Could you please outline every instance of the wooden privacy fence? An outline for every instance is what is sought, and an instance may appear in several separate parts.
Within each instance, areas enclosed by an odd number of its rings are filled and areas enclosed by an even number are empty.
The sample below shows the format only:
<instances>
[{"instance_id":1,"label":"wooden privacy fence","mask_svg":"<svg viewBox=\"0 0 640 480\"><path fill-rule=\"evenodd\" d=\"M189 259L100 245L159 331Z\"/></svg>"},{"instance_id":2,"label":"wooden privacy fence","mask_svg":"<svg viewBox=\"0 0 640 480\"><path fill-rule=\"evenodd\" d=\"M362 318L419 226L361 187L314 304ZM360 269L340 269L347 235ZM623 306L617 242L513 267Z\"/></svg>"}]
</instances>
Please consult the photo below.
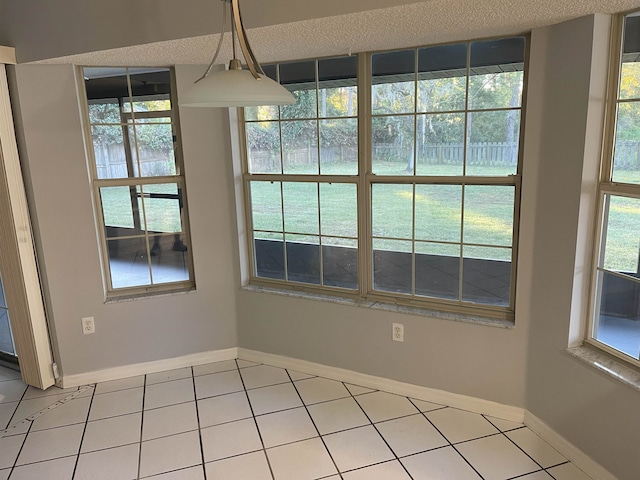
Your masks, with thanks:
<instances>
[{"instance_id":1,"label":"wooden privacy fence","mask_svg":"<svg viewBox=\"0 0 640 480\"><path fill-rule=\"evenodd\" d=\"M640 141L618 141L615 146L614 155L614 167L618 170L640 170Z\"/></svg>"},{"instance_id":2,"label":"wooden privacy fence","mask_svg":"<svg viewBox=\"0 0 640 480\"><path fill-rule=\"evenodd\" d=\"M94 153L98 178L125 178L128 176L124 144L102 144L94 145ZM144 176L158 176L171 175L175 174L175 163L173 152L160 149L149 149L139 148L141 175L137 171L138 168L134 158L134 171L137 175Z\"/></svg>"},{"instance_id":3,"label":"wooden privacy fence","mask_svg":"<svg viewBox=\"0 0 640 480\"><path fill-rule=\"evenodd\" d=\"M276 150L251 149L248 154L249 158L249 162L253 171L270 172L276 172L280 171L280 152ZM320 161L322 165L350 163L356 163L358 160L358 151L356 146L338 146L334 147L321 148L320 153ZM303 147L305 148L289 149L282 152L284 168L292 167L292 168L309 165L317 165L318 155L318 149L311 147Z\"/></svg>"}]
</instances>

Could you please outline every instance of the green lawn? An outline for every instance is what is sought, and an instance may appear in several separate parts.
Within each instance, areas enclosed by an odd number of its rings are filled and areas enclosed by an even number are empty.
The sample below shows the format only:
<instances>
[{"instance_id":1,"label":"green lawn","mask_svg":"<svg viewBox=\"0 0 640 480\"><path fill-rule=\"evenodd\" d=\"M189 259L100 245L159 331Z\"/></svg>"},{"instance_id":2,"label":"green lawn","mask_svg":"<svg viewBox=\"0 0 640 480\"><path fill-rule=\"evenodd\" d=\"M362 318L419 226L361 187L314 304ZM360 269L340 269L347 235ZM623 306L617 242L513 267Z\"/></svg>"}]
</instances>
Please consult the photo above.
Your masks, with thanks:
<instances>
[{"instance_id":1,"label":"green lawn","mask_svg":"<svg viewBox=\"0 0 640 480\"><path fill-rule=\"evenodd\" d=\"M375 248L402 251L412 251L411 237L417 239L416 252L456 256L459 249L447 243L459 243L462 230L464 243L487 245L493 248L465 247L465 256L501 259L510 259L514 187L496 186L466 186L464 193L464 219L462 219L462 187L453 185L417 185L415 191L415 199L412 185L374 184L372 194L372 224ZM254 229L258 238L283 240L283 232L301 234L294 237L288 235L288 240L317 243L319 233L324 236L323 243L356 247L357 231L357 189L355 184L315 184L295 182L285 183L282 187L276 182L252 182L251 191ZM611 204L605 266L612 270L633 272L637 270L640 233L640 200L616 197ZM128 187L110 187L101 189L101 195L106 224L110 226L133 227L133 216ZM163 232L181 232L180 211L177 200L163 199L145 199L149 230ZM405 164L385 162L375 165L375 173L382 175L408 175ZM640 183L640 172L618 171L614 179L621 182ZM446 176L458 173L459 168L454 166L432 166L433 174ZM176 184L144 187L158 193L177 193ZM509 168L492 167L486 174L498 176L513 173ZM342 172L352 173L353 166L345 163ZM332 173L339 174L341 169L333 165Z\"/></svg>"}]
</instances>

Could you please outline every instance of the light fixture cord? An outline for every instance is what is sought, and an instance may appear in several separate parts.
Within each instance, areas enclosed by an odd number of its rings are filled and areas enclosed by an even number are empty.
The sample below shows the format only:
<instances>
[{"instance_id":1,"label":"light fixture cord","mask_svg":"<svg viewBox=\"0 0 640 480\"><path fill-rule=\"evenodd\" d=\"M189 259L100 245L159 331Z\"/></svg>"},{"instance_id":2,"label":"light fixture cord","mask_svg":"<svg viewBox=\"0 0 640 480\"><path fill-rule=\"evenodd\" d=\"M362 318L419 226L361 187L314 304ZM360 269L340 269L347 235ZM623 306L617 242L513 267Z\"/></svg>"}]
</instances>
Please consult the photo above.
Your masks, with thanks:
<instances>
[{"instance_id":1,"label":"light fixture cord","mask_svg":"<svg viewBox=\"0 0 640 480\"><path fill-rule=\"evenodd\" d=\"M222 0L223 6L222 24L218 44L214 55L207 69L203 75L193 83L197 83L207 77L210 73L220 52L222 45L224 37L226 27L227 19L227 0ZM234 42L234 58L235 56L235 40ZM233 33L232 38L233 40Z\"/></svg>"}]
</instances>

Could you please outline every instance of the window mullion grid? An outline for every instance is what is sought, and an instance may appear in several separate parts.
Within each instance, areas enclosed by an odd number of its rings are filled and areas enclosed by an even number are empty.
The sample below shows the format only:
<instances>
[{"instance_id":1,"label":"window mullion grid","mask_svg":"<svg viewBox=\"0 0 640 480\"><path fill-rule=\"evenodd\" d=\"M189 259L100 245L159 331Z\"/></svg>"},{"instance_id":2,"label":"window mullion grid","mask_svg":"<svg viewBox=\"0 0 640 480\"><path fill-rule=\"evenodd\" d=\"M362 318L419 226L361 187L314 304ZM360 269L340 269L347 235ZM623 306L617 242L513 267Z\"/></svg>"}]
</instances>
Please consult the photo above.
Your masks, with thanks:
<instances>
[{"instance_id":1,"label":"window mullion grid","mask_svg":"<svg viewBox=\"0 0 640 480\"><path fill-rule=\"evenodd\" d=\"M317 60L315 62L315 87L316 109L316 116L315 120L316 130L317 157L318 161L317 170L318 180L321 180L321 150L320 145L321 141L320 136L320 116L319 93L319 64ZM320 181L316 182L317 203L318 225L319 271L320 279L319 277L320 286L324 286L324 272L322 227L321 214Z\"/></svg>"},{"instance_id":2,"label":"window mullion grid","mask_svg":"<svg viewBox=\"0 0 640 480\"><path fill-rule=\"evenodd\" d=\"M358 186L357 190L358 210L357 214L358 222L358 280L360 297L366 298L369 292L373 290L373 252L371 207L372 197L371 193L372 161L371 156L372 146L371 123L371 54L363 54L358 56L358 94L357 98L358 118Z\"/></svg>"},{"instance_id":3,"label":"window mullion grid","mask_svg":"<svg viewBox=\"0 0 640 480\"><path fill-rule=\"evenodd\" d=\"M459 267L458 300L461 304L463 300L464 272L464 228L465 214L466 178L468 159L468 145L471 133L469 129L469 111L470 99L469 99L470 85L471 43L467 43L466 77L465 86L465 114L464 127L463 150L463 180L461 183L461 210L460 233L460 260Z\"/></svg>"},{"instance_id":4,"label":"window mullion grid","mask_svg":"<svg viewBox=\"0 0 640 480\"><path fill-rule=\"evenodd\" d=\"M417 175L417 133L418 89L418 60L418 49L414 49L414 87L413 132L413 158L412 175L415 179ZM415 236L416 228L416 183L414 182L412 186L412 231L411 235L412 255L412 259L411 266L412 270L411 275L411 295L416 296L416 240Z\"/></svg>"},{"instance_id":5,"label":"window mullion grid","mask_svg":"<svg viewBox=\"0 0 640 480\"><path fill-rule=\"evenodd\" d=\"M147 263L149 274L150 284L154 285L150 242L146 212L146 203L144 199L144 191L141 185L136 184L129 188L136 190L136 196L134 210L142 204L142 220L145 226L139 225L144 232L145 240L145 245L147 256ZM135 114L131 81L129 68L126 69L127 87L130 103L131 126L122 127L127 129L124 136L125 138L129 138L129 128L133 129L133 140L137 167L138 177L142 177L142 172L140 160L140 154L138 145ZM134 215L134 223L138 216ZM140 189L139 195L137 191L138 186ZM133 177L134 172L129 173ZM132 154L130 149L127 153Z\"/></svg>"}]
</instances>

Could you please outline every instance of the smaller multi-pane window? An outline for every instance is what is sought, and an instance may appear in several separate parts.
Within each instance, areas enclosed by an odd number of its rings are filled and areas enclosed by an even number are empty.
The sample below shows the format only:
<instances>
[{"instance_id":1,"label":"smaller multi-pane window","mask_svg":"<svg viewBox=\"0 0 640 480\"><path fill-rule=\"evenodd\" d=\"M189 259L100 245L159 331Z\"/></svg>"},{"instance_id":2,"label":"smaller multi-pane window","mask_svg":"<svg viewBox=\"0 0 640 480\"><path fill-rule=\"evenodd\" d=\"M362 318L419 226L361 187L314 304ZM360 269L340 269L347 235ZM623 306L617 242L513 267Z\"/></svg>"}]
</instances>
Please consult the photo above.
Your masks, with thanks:
<instances>
[{"instance_id":1,"label":"smaller multi-pane window","mask_svg":"<svg viewBox=\"0 0 640 480\"><path fill-rule=\"evenodd\" d=\"M638 13L621 18L621 27L615 34L619 54L615 57L613 69L616 73L612 87L613 92L609 115L609 139L603 160L602 177L600 184L599 245L596 250L592 320L588 340L600 347L635 364L640 366L640 135L640 17Z\"/></svg>"},{"instance_id":2,"label":"smaller multi-pane window","mask_svg":"<svg viewBox=\"0 0 640 480\"><path fill-rule=\"evenodd\" d=\"M188 233L184 181L172 91L172 72L166 68L153 69L141 68L87 68L83 72L93 153L90 168L92 175L103 242L107 290L109 295L124 295L189 287L193 286Z\"/></svg>"}]
</instances>

